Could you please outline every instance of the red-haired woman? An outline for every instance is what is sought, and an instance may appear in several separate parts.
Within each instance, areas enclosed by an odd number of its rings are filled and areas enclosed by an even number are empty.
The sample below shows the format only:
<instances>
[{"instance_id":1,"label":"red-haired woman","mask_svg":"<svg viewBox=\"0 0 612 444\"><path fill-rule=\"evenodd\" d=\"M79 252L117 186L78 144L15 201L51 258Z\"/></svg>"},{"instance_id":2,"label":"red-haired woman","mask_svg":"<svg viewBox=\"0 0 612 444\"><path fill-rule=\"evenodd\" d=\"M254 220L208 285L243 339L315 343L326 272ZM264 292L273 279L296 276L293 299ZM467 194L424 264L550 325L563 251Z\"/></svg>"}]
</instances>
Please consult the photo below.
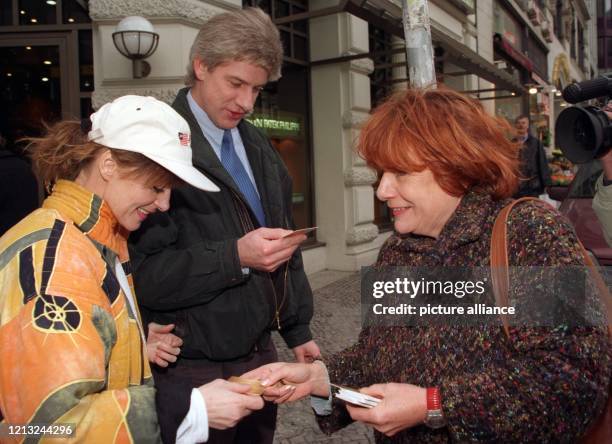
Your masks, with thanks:
<instances>
[{"instance_id":1,"label":"red-haired woman","mask_svg":"<svg viewBox=\"0 0 612 444\"><path fill-rule=\"evenodd\" d=\"M499 325L466 327L445 326L364 327L356 344L325 361L308 364L273 364L245 376L262 378L267 385L282 379L297 384L285 392L268 389L269 394L279 396L278 403L312 394L328 398L330 391L329 381L345 386L365 387L362 392L382 399L379 405L369 409L333 401L331 410L317 409L320 427L329 434L357 419L377 429L376 442L388 442L390 435L393 442L575 442L602 410L607 398L611 367L610 350L604 328L582 326L553 328L510 327L508 337ZM506 122L486 114L478 102L448 89L404 91L395 95L376 109L361 131L359 149L368 164L382 174L376 196L387 203L393 215L395 231L380 250L378 266L443 267L488 267L493 222L517 188L518 148L508 138L510 127ZM511 266L583 265L583 257L574 231L567 221L540 203L526 202L515 206L508 220L508 257Z\"/></svg>"}]
</instances>

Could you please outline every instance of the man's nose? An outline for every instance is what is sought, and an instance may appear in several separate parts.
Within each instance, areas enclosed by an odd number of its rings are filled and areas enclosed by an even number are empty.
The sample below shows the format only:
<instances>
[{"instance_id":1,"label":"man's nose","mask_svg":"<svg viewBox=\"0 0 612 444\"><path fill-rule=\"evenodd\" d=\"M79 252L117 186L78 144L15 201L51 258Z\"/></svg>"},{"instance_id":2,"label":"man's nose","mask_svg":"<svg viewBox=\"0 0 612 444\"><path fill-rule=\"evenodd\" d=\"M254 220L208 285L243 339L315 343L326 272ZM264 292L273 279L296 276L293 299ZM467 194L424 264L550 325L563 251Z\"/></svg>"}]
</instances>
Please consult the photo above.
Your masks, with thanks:
<instances>
[{"instance_id":1,"label":"man's nose","mask_svg":"<svg viewBox=\"0 0 612 444\"><path fill-rule=\"evenodd\" d=\"M248 85L244 85L240 90L236 99L237 103L244 112L250 112L253 108L258 95L256 91Z\"/></svg>"}]
</instances>

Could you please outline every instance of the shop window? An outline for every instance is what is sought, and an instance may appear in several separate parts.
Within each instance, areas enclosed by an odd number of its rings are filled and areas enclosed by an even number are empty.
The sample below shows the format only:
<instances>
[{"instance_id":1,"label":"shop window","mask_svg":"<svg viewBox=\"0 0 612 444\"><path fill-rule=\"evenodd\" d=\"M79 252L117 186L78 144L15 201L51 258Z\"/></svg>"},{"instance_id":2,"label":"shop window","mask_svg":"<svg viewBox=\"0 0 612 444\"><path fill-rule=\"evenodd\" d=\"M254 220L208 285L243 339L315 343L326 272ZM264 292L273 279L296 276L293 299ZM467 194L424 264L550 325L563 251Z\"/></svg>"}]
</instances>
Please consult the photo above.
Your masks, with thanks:
<instances>
[{"instance_id":1,"label":"shop window","mask_svg":"<svg viewBox=\"0 0 612 444\"><path fill-rule=\"evenodd\" d=\"M597 5L598 3L598 18L601 18L603 23L602 23L604 28L612 29L612 0L598 0ZM598 22L599 25L599 19Z\"/></svg>"},{"instance_id":2,"label":"shop window","mask_svg":"<svg viewBox=\"0 0 612 444\"><path fill-rule=\"evenodd\" d=\"M392 91L392 55L390 52L392 49L391 35L383 30L370 24L369 27L369 42L370 52L374 53L373 57L374 69L370 76L370 87L372 108L374 108L388 96Z\"/></svg>"},{"instance_id":3,"label":"shop window","mask_svg":"<svg viewBox=\"0 0 612 444\"><path fill-rule=\"evenodd\" d=\"M8 1L4 0L0 9L0 26L9 26L13 24L13 5L12 1Z\"/></svg>"},{"instance_id":4,"label":"shop window","mask_svg":"<svg viewBox=\"0 0 612 444\"><path fill-rule=\"evenodd\" d=\"M29 136L39 136L43 133L44 123L51 123L60 119L62 110L60 72L58 68L58 62L60 55L60 48L56 45L34 45L26 46L0 47L0 65L4 74L0 79L0 100L3 105L4 109L0 119L0 130L7 139L9 145L17 146L21 138ZM40 62L49 61L49 65Z\"/></svg>"},{"instance_id":5,"label":"shop window","mask_svg":"<svg viewBox=\"0 0 612 444\"><path fill-rule=\"evenodd\" d=\"M79 32L79 70L80 92L90 92L94 90L93 65L93 57L92 34L92 30L83 30Z\"/></svg>"},{"instance_id":6,"label":"shop window","mask_svg":"<svg viewBox=\"0 0 612 444\"><path fill-rule=\"evenodd\" d=\"M548 64L547 49L541 46L540 45L533 35L530 34L528 41L527 48L527 53L536 71L541 77L546 78L548 71Z\"/></svg>"},{"instance_id":7,"label":"shop window","mask_svg":"<svg viewBox=\"0 0 612 444\"><path fill-rule=\"evenodd\" d=\"M19 25L32 25L57 24L57 9L58 5L57 2L50 4L44 1L38 0L21 0L18 2L19 10Z\"/></svg>"},{"instance_id":8,"label":"shop window","mask_svg":"<svg viewBox=\"0 0 612 444\"><path fill-rule=\"evenodd\" d=\"M50 124L64 115L87 117L91 112L91 94L93 90L93 59L92 36L90 25L83 25L91 22L84 2L73 0L4 0L0 12L0 35L2 54L0 58L0 89L5 110L0 116L0 131L8 132L9 144L24 136L37 136L43 122ZM38 33L37 25L45 27Z\"/></svg>"},{"instance_id":9,"label":"shop window","mask_svg":"<svg viewBox=\"0 0 612 444\"><path fill-rule=\"evenodd\" d=\"M306 19L302 21L279 25L279 28L284 50L284 59L291 62L305 65L309 62L308 39L308 22ZM280 18L308 11L308 0L243 0L243 7L250 6L254 6L259 7L267 13L274 19Z\"/></svg>"},{"instance_id":10,"label":"shop window","mask_svg":"<svg viewBox=\"0 0 612 444\"><path fill-rule=\"evenodd\" d=\"M556 14L554 14L554 32L560 42L565 38L564 32L563 17L562 11L563 7L563 3L561 0L557 0L556 5L556 9L555 7Z\"/></svg>"},{"instance_id":11,"label":"shop window","mask_svg":"<svg viewBox=\"0 0 612 444\"><path fill-rule=\"evenodd\" d=\"M67 24L76 23L89 23L90 19L88 14L86 10L75 0L62 0L62 15L63 23Z\"/></svg>"},{"instance_id":12,"label":"shop window","mask_svg":"<svg viewBox=\"0 0 612 444\"><path fill-rule=\"evenodd\" d=\"M516 48L523 49L522 27L519 21L506 9L499 3L495 2L493 9L493 32L502 35L507 40Z\"/></svg>"},{"instance_id":13,"label":"shop window","mask_svg":"<svg viewBox=\"0 0 612 444\"><path fill-rule=\"evenodd\" d=\"M370 52L374 53L373 57L374 65L374 69L370 76L370 88L372 109L374 108L388 97L392 92L393 83L392 58L392 36L383 30L370 24L369 27L369 40ZM389 229L393 226L390 212L386 204L374 196L374 222L381 230ZM379 180L373 186L375 191L378 186Z\"/></svg>"},{"instance_id":14,"label":"shop window","mask_svg":"<svg viewBox=\"0 0 612 444\"><path fill-rule=\"evenodd\" d=\"M303 228L313 226L313 188L312 161L310 137L310 111L309 68L303 66L287 63L283 68L283 75L281 80L267 85L256 102L254 113L249 117L249 121L265 133L282 158L292 178L293 184L293 193L292 197L294 222L298 228Z\"/></svg>"}]
</instances>

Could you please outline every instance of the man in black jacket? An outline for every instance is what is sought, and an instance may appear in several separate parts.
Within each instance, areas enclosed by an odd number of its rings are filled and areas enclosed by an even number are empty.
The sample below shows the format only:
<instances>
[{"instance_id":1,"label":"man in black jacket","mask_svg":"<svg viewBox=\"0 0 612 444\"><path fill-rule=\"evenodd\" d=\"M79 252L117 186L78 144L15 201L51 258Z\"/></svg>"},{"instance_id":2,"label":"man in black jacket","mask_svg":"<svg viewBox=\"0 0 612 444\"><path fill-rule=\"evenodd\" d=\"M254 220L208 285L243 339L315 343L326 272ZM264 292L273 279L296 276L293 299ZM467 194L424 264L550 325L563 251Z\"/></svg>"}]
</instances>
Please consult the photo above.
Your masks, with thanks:
<instances>
[{"instance_id":1,"label":"man in black jacket","mask_svg":"<svg viewBox=\"0 0 612 444\"><path fill-rule=\"evenodd\" d=\"M520 115L515 120L515 126L517 133L517 140L524 143L520 156L520 167L521 179L518 191L515 196L517 198L526 196L537 197L545 192L545 188L551 185L550 171L548 165L545 152L540 141L529 133L529 127L530 121L528 115Z\"/></svg>"},{"instance_id":2,"label":"man in black jacket","mask_svg":"<svg viewBox=\"0 0 612 444\"><path fill-rule=\"evenodd\" d=\"M217 378L229 378L278 359L270 335L272 329L278 330L299 361L315 359L320 353L308 327L312 316L312 293L304 271L299 245L306 237L301 234L292 234L291 181L287 169L267 138L243 118L251 112L258 94L268 81L279 79L282 60L282 46L278 31L268 16L259 9L250 8L216 15L203 26L192 47L186 82L188 87L179 92L173 106L191 126L194 164L220 187L219 193L205 193L188 186L173 191L170 211L154 217L132 238L132 262L135 267L135 282L144 319L164 324L176 324L175 332L184 342L179 359L173 367L154 370L159 403L168 405L168 416L160 411L160 424L172 420L172 387L189 382L194 388ZM270 404L245 419L234 428L224 431L211 431L209 442L272 442L276 417L275 405Z\"/></svg>"}]
</instances>

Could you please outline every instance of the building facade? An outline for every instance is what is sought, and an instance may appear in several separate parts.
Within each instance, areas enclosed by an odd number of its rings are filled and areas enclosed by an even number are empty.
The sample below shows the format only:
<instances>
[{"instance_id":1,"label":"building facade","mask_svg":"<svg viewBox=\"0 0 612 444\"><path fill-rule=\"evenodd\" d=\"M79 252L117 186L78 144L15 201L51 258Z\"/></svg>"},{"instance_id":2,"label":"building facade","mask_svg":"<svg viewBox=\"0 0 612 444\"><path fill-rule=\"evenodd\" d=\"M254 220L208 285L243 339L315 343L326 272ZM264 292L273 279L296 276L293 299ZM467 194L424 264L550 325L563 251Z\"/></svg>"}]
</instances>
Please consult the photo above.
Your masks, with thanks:
<instances>
[{"instance_id":1,"label":"building facade","mask_svg":"<svg viewBox=\"0 0 612 444\"><path fill-rule=\"evenodd\" d=\"M227 9L258 5L272 16L280 31L286 52L282 79L265 87L250 120L266 132L286 163L294 180L293 210L298 227L319 226L304 248L305 265L309 273L322 269L355 270L374 261L381 245L391 232L392 224L385 206L374 198L377 176L354 151L360 126L374 106L394 91L407 86L401 0L141 0L126 2L107 0L60 0L55 1L13 0L5 2L0 17L1 91L13 111L2 117L2 131L33 132L24 122L86 116L94 109L122 94L152 95L170 103L183 82L189 49L200 27L211 16ZM478 98L489 112L512 118L529 110L542 114L548 102L547 124L551 129L556 100L552 88L594 75L595 43L589 31L594 3L586 1L440 0L428 2L438 82ZM132 62L118 52L111 37L120 19L134 14L149 19L159 36L158 48L147 60L151 69L147 77L133 79ZM554 11L565 11L559 26ZM537 94L528 95L529 87L537 87ZM541 11L532 18L535 6Z\"/></svg>"}]
</instances>

